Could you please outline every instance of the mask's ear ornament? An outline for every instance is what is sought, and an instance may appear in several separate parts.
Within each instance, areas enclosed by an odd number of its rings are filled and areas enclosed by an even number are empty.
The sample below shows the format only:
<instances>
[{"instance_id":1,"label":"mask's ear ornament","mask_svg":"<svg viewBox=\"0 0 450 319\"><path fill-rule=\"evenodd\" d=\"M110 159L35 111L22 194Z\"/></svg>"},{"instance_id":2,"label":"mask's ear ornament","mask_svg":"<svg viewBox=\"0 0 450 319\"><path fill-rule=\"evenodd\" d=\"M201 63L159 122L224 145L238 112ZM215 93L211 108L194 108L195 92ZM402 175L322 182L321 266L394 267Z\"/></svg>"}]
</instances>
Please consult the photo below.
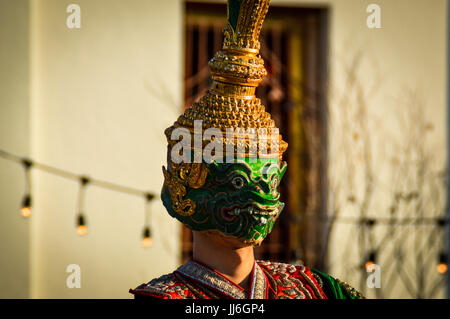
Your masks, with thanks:
<instances>
[{"instance_id":1,"label":"mask's ear ornament","mask_svg":"<svg viewBox=\"0 0 450 319\"><path fill-rule=\"evenodd\" d=\"M270 0L228 0L228 23L224 30L224 41L222 50L216 53L209 63L213 80L210 89L201 99L185 111L172 126L165 130L168 142L168 169L162 167L165 181L161 194L163 202L170 215L176 218L193 230L204 231L215 231L225 235L239 238L246 243L259 244L270 232L284 205L279 200L278 186L286 170L286 162L282 162L282 155L287 147L270 115L255 94L255 90L266 74L263 60L259 54L260 45L259 36L264 18L268 9ZM178 150L181 142L171 137L184 135L193 144L183 144L183 161L171 158L173 150ZM213 160L206 160L205 155L214 143Z\"/></svg>"},{"instance_id":2,"label":"mask's ear ornament","mask_svg":"<svg viewBox=\"0 0 450 319\"><path fill-rule=\"evenodd\" d=\"M197 189L202 187L205 183L207 174L207 170L205 164L201 163L182 163L178 164L172 163L171 168L171 172L167 171L163 165L163 172L166 185L170 191L170 195L175 212L183 216L189 216L194 214L196 207L195 203L190 199L184 199L187 192L187 188Z\"/></svg>"}]
</instances>

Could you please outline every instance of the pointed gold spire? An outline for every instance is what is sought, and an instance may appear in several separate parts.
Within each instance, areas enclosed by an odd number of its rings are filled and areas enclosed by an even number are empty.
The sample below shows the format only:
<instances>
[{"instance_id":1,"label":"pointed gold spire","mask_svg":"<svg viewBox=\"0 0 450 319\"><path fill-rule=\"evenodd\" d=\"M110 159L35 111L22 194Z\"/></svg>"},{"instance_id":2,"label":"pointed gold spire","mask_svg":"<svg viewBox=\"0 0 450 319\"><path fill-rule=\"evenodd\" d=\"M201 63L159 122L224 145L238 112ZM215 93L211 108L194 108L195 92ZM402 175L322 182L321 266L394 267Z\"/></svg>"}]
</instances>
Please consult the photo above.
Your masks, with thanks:
<instances>
[{"instance_id":1,"label":"pointed gold spire","mask_svg":"<svg viewBox=\"0 0 450 319\"><path fill-rule=\"evenodd\" d=\"M267 73L264 66L264 62L259 53L260 46L259 37L263 22L268 10L270 0L228 0L228 23L224 30L224 40L223 47L209 62L213 82L207 93L198 101L185 111L172 126L165 131L170 147L177 142L170 139L172 131L176 128L181 127L187 128L192 134L194 130L194 121L201 120L203 130L210 128L219 128L225 134L228 128L236 129L240 128L245 130L254 129L258 137L258 141L264 140L267 145L267 151L270 152L275 142L278 152L273 154L280 159L288 144L283 141L280 134L278 141L269 140L273 130L278 134L278 130L270 115L255 94L256 88ZM243 134L247 154L252 142L248 140L248 135ZM239 138L230 140L223 140L224 146L231 143L237 146ZM266 136L260 136L259 129L265 129Z\"/></svg>"}]
</instances>

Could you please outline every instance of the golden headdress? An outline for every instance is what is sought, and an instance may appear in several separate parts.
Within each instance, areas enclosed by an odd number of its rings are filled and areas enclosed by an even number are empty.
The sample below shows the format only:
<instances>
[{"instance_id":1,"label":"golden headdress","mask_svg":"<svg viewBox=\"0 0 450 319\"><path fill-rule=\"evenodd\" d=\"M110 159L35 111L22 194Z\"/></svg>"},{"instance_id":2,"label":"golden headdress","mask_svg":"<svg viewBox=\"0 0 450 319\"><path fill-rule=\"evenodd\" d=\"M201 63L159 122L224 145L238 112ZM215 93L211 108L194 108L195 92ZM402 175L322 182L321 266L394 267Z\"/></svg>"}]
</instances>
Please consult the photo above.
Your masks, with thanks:
<instances>
[{"instance_id":1,"label":"golden headdress","mask_svg":"<svg viewBox=\"0 0 450 319\"><path fill-rule=\"evenodd\" d=\"M248 134L249 130L253 130L259 142L266 143L262 155L259 148L257 153L263 157L277 157L281 160L282 155L287 147L287 143L283 141L270 115L255 94L256 88L267 73L264 66L264 62L259 54L260 46L259 37L262 25L268 9L270 0L228 0L228 23L224 29L224 39L223 48L210 60L209 64L213 81L211 86L205 95L184 112L170 128L166 129L165 133L168 139L170 149L176 142L171 137L173 130L177 128L187 128L194 138L194 121L202 120L202 132L209 128L218 128L223 134L224 155L226 144L233 144L236 154L245 156L252 152L254 145ZM226 138L227 129L235 129L236 135L232 138ZM245 150L245 154L238 154L238 147L239 143ZM270 137L272 133L276 133L277 140L273 141ZM204 146L209 141L203 141Z\"/></svg>"}]
</instances>

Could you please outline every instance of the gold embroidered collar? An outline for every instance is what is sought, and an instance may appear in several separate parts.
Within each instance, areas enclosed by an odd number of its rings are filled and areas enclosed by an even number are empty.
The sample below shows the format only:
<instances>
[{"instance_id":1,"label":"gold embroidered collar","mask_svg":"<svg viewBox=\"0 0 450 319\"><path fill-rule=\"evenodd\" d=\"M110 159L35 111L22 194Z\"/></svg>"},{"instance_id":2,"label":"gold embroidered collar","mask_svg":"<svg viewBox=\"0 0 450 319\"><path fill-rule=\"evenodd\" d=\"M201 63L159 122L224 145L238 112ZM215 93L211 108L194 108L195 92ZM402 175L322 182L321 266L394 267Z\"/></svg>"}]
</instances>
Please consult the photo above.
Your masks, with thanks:
<instances>
[{"instance_id":1,"label":"gold embroidered collar","mask_svg":"<svg viewBox=\"0 0 450 319\"><path fill-rule=\"evenodd\" d=\"M265 275L259 265L255 262L250 279L251 281L250 294L241 287L228 279L218 271L210 269L210 268L194 261L188 261L177 269L177 272L209 288L213 289L234 299L264 299L266 295L267 284Z\"/></svg>"}]
</instances>

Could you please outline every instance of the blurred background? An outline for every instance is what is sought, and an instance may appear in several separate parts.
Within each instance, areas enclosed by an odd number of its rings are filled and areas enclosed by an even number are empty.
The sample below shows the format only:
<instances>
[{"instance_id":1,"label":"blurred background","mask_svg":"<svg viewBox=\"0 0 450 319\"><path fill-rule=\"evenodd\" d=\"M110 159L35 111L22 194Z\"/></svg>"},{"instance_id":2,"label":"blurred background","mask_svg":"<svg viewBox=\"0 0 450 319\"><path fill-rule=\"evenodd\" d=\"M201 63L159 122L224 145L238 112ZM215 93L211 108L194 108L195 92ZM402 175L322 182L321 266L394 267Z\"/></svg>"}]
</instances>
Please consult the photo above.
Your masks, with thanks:
<instances>
[{"instance_id":1,"label":"blurred background","mask_svg":"<svg viewBox=\"0 0 450 319\"><path fill-rule=\"evenodd\" d=\"M210 82L207 62L221 46L226 16L226 1L138 0L0 0L0 287L0 298L131 298L127 290L173 270L192 255L191 232L169 217L159 199L166 156L165 128L206 91ZM449 3L445 0L273 0L261 34L262 52L268 75L257 91L289 145L286 155L288 170L281 189L286 208L271 235L256 250L257 258L307 265L328 273L360 289L368 298L447 298L449 289L447 266L449 245L447 203L448 105L448 33ZM68 288L71 264L79 265L81 288ZM373 288L367 281L377 271L382 285ZM381 9L376 20L372 4Z\"/></svg>"}]
</instances>

